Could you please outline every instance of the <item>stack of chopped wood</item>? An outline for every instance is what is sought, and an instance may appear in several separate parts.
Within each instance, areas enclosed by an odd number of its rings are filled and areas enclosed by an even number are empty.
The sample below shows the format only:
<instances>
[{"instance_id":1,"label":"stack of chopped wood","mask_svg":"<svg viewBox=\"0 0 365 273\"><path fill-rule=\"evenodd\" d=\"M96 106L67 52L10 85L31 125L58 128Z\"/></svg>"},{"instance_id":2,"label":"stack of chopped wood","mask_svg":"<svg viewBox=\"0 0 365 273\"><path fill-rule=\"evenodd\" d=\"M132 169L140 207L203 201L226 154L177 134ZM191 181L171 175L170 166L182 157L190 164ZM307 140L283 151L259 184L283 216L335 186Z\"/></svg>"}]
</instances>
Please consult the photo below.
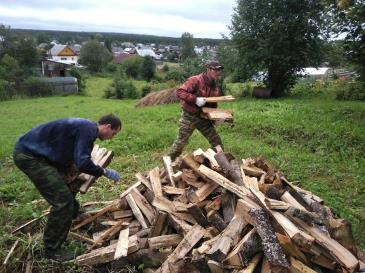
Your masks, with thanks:
<instances>
[{"instance_id":1,"label":"stack of chopped wood","mask_svg":"<svg viewBox=\"0 0 365 273\"><path fill-rule=\"evenodd\" d=\"M129 263L136 265L142 264L152 272L164 273L169 272L210 272L215 273L232 272L237 273L260 272L355 272L364 267L365 258L363 253L353 240L350 223L342 219L336 219L331 211L318 196L300 188L287 180L283 174L272 169L262 158L237 160L217 147L217 152L211 149L205 151L198 149L194 153L172 163L169 157L163 157L163 168L156 167L144 175L139 172L136 176L138 181L122 193L120 197L105 207L79 219L73 226L73 236L85 242L88 246L87 253L77 257L77 262L82 265L92 265L111 262L114 269Z\"/></svg>"}]
</instances>

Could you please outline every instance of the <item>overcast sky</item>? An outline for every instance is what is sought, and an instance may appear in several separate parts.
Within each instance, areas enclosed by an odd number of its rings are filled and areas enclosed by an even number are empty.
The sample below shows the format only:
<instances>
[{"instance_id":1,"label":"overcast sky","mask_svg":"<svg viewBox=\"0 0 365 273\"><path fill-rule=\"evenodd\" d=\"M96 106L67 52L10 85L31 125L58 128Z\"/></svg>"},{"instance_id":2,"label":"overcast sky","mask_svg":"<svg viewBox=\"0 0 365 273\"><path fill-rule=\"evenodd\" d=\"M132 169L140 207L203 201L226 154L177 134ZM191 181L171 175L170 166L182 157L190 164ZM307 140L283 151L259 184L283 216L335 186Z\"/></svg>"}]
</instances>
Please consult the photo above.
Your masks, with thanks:
<instances>
[{"instance_id":1,"label":"overcast sky","mask_svg":"<svg viewBox=\"0 0 365 273\"><path fill-rule=\"evenodd\" d=\"M0 0L0 24L11 25L11 28L41 29L56 30L129 33L157 35L162 36L180 37L183 32L188 32L193 34L195 38L221 38L221 34L229 35L227 25L231 25L231 16L237 0L127 0L60 0L56 1L32 0Z\"/></svg>"}]
</instances>

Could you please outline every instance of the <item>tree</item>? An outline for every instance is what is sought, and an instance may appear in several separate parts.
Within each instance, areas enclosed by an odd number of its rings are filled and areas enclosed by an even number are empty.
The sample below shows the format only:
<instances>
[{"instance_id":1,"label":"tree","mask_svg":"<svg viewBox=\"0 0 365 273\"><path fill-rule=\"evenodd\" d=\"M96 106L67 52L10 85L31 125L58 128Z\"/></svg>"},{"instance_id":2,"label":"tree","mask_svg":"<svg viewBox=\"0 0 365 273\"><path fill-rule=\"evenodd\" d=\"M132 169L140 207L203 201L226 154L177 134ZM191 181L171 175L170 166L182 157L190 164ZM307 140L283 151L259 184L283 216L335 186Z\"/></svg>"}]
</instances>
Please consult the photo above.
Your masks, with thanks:
<instances>
[{"instance_id":1,"label":"tree","mask_svg":"<svg viewBox=\"0 0 365 273\"><path fill-rule=\"evenodd\" d=\"M136 79L139 77L141 69L141 67L143 63L143 58L140 56L134 56L126 59L125 59L121 65L125 72L128 77L131 77Z\"/></svg>"},{"instance_id":2,"label":"tree","mask_svg":"<svg viewBox=\"0 0 365 273\"><path fill-rule=\"evenodd\" d=\"M196 57L196 54L194 50L194 46L193 35L187 32L186 32L182 34L181 39L182 48L181 49L181 57L183 61L184 61L189 58L193 58Z\"/></svg>"},{"instance_id":3,"label":"tree","mask_svg":"<svg viewBox=\"0 0 365 273\"><path fill-rule=\"evenodd\" d=\"M294 84L297 72L309 65L319 65L321 58L321 41L320 37L324 21L323 8L322 2L317 0L282 0L278 1L266 0L238 0L232 19L231 33L233 42L238 51L239 64L241 71L247 71L247 75L252 75L259 71L266 71L267 75L264 82L272 89L272 97L278 97L284 95L290 86Z\"/></svg>"},{"instance_id":4,"label":"tree","mask_svg":"<svg viewBox=\"0 0 365 273\"><path fill-rule=\"evenodd\" d=\"M80 54L79 63L83 65L87 66L88 69L93 72L100 72L105 68L107 64L112 58L112 56L110 52L99 42L95 40L89 40L81 49Z\"/></svg>"},{"instance_id":5,"label":"tree","mask_svg":"<svg viewBox=\"0 0 365 273\"><path fill-rule=\"evenodd\" d=\"M155 75L156 64L151 56L145 56L143 59L143 63L141 69L141 74L142 78L149 82Z\"/></svg>"},{"instance_id":6,"label":"tree","mask_svg":"<svg viewBox=\"0 0 365 273\"><path fill-rule=\"evenodd\" d=\"M333 14L332 19L332 26L334 26L335 31L338 35L342 34L346 34L344 47L348 61L352 63L359 74L362 81L365 81L365 29L364 25L365 19L365 0L327 0L330 15Z\"/></svg>"}]
</instances>

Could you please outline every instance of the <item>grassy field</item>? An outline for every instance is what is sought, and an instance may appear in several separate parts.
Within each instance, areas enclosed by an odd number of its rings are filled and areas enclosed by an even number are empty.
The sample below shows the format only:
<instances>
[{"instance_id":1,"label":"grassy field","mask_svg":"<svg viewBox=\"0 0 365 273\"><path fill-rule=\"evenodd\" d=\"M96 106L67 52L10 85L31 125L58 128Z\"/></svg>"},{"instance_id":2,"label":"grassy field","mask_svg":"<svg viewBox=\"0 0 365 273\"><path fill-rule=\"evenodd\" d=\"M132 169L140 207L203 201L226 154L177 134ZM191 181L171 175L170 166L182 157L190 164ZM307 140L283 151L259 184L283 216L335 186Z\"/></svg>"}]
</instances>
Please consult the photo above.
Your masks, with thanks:
<instances>
[{"instance_id":1,"label":"grassy field","mask_svg":"<svg viewBox=\"0 0 365 273\"><path fill-rule=\"evenodd\" d=\"M297 99L261 100L247 99L221 105L220 107L234 109L234 126L221 125L218 129L227 150L237 158L264 156L276 169L281 170L289 180L298 182L300 186L319 195L334 212L339 217L348 219L352 224L355 237L358 243L365 249L365 174L365 104L360 102L341 102L330 99L313 97L305 99ZM121 184L114 184L103 178L99 179L95 187L86 194L78 198L83 202L89 200L113 200L127 185L135 182L134 174L139 171L147 171L156 166L162 166L161 157L166 154L176 135L180 109L177 104L139 109L134 108L135 100L110 100L102 99L103 89L112 81L107 78L90 78L87 83L87 91L85 96L76 96L30 99L0 102L0 193L1 206L0 211L0 257L2 261L16 237L9 233L14 228L40 214L48 206L30 202L41 198L31 183L12 163L12 150L17 137L37 124L64 117L82 117L95 120L101 115L112 112L120 116L123 122L122 133L111 141L101 144L115 151L115 156L111 166L119 171L123 178ZM185 152L190 152L198 148L208 149L208 142L195 132ZM21 239L26 243L39 245L40 238L35 242L25 235Z\"/></svg>"}]
</instances>

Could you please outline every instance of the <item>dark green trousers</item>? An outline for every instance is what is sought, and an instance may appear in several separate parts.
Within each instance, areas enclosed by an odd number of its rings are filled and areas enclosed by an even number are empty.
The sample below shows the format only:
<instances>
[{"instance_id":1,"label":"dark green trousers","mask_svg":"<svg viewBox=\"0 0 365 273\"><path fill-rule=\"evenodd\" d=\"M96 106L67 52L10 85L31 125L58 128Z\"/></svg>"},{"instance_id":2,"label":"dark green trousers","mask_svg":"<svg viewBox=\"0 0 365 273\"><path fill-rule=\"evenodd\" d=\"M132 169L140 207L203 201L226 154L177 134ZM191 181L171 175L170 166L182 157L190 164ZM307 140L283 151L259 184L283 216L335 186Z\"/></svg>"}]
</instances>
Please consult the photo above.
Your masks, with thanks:
<instances>
[{"instance_id":1,"label":"dark green trousers","mask_svg":"<svg viewBox=\"0 0 365 273\"><path fill-rule=\"evenodd\" d=\"M25 173L33 183L37 189L51 206L51 208L44 234L44 244L46 253L52 253L62 246L66 239L72 223L72 219L78 204L74 197L74 195L69 188L63 175L45 159L26 153L15 150L13 156L14 161L17 167Z\"/></svg>"},{"instance_id":2,"label":"dark green trousers","mask_svg":"<svg viewBox=\"0 0 365 273\"><path fill-rule=\"evenodd\" d=\"M183 149L188 143L190 137L196 128L206 139L207 139L212 147L219 145L223 148L223 145L221 139L216 130L212 121L202 118L198 115L189 113L185 111L182 111L181 117L179 121L179 131L177 137L172 146L170 150L169 155L173 160L182 153Z\"/></svg>"}]
</instances>

